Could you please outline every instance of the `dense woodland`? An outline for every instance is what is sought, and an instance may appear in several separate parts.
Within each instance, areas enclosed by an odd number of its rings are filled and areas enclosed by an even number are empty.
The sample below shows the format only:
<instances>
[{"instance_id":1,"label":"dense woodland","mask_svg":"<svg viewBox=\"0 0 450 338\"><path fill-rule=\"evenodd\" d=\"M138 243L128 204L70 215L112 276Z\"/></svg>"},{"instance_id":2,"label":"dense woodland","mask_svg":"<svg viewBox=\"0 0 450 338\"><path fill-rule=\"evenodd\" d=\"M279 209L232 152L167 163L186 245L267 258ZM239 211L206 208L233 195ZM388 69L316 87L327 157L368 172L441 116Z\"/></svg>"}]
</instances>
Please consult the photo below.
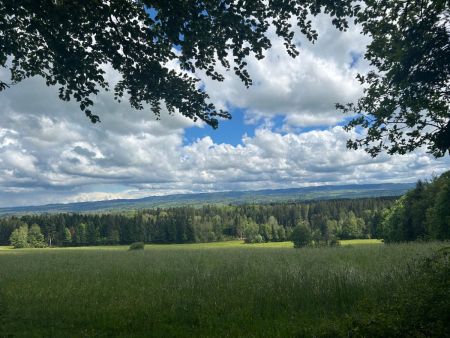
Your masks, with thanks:
<instances>
[{"instance_id":1,"label":"dense woodland","mask_svg":"<svg viewBox=\"0 0 450 338\"><path fill-rule=\"evenodd\" d=\"M25 215L20 217L5 217L0 219L0 245L12 244L16 247L70 246L109 244L127 244L135 242L156 243L182 243L209 242L240 238L249 243L288 240L298 237L297 246L312 244L332 244L341 239L368 238L383 238L387 242L395 242L421 240L443 240L450 239L450 171L428 182L418 181L416 188L399 198L388 197L313 201L307 202L247 205L208 205L198 208L188 206L175 208L142 210L131 213L84 214L72 213Z\"/></svg>"},{"instance_id":2,"label":"dense woodland","mask_svg":"<svg viewBox=\"0 0 450 338\"><path fill-rule=\"evenodd\" d=\"M408 192L395 202L391 208L385 210L382 225L383 238L387 241L395 242L421 240L446 240L450 239L450 171L445 173L429 182L418 182L415 189Z\"/></svg>"},{"instance_id":3,"label":"dense woodland","mask_svg":"<svg viewBox=\"0 0 450 338\"><path fill-rule=\"evenodd\" d=\"M0 219L0 244L5 245L10 244L10 238L15 229L15 239L19 247L27 246L27 232L35 238L38 227L40 228L46 245L64 245L68 246L110 244L126 244L139 241L150 243L210 242L236 238L245 238L247 242L278 241L288 240L295 226L299 224L306 224L311 230L312 236L317 240L323 240L361 238L378 238L382 235L378 231L383 210L393 204L395 197L315 201L314 202L215 206L207 205L200 208L184 207L144 210L129 214L118 213L94 214L65 213L55 214L26 215L19 217L8 217Z\"/></svg>"}]
</instances>

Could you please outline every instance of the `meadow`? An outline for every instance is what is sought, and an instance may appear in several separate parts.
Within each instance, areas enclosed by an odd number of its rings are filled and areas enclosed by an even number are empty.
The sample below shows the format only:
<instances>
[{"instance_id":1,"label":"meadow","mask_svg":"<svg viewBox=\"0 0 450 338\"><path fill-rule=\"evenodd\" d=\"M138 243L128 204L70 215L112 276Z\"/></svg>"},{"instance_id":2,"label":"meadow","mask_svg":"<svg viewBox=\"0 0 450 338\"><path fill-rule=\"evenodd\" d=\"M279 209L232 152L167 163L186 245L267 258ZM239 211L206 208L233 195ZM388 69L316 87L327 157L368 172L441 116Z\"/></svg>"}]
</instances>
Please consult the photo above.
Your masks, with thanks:
<instances>
[{"instance_id":1,"label":"meadow","mask_svg":"<svg viewBox=\"0 0 450 338\"><path fill-rule=\"evenodd\" d=\"M341 247L332 247L293 249L291 242L244 245L239 241L199 244L163 245L147 245L144 251L128 251L125 246L45 249L11 249L4 246L0 251L0 337L182 337L186 336L249 337L309 337L320 335L323 327L332 327L349 317L359 317L382 307L396 291L413 286L418 258L430 256L446 243L421 243L386 245L375 240L360 242L344 242Z\"/></svg>"}]
</instances>

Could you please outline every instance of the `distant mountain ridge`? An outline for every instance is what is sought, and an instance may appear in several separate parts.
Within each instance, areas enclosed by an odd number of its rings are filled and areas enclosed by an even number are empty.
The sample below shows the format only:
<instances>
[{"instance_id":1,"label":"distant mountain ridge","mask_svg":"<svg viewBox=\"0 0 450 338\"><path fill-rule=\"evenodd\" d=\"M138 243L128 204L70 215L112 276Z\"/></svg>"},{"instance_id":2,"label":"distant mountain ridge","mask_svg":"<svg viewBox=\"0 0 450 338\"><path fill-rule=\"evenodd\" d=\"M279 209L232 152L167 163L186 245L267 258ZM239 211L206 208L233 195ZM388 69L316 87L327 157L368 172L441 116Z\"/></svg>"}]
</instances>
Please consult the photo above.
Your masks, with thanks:
<instances>
[{"instance_id":1,"label":"distant mountain ridge","mask_svg":"<svg viewBox=\"0 0 450 338\"><path fill-rule=\"evenodd\" d=\"M264 203L295 201L302 201L328 199L355 198L391 196L400 196L416 185L412 183L385 183L383 184L367 184L333 185L283 189L272 189L249 191L233 191L202 193L179 194L160 196L153 196L137 199L122 199L60 204L52 204L36 206L8 207L0 208L0 215L11 214L36 213L79 212L100 212L128 210L149 208L183 206L188 205L225 204Z\"/></svg>"}]
</instances>

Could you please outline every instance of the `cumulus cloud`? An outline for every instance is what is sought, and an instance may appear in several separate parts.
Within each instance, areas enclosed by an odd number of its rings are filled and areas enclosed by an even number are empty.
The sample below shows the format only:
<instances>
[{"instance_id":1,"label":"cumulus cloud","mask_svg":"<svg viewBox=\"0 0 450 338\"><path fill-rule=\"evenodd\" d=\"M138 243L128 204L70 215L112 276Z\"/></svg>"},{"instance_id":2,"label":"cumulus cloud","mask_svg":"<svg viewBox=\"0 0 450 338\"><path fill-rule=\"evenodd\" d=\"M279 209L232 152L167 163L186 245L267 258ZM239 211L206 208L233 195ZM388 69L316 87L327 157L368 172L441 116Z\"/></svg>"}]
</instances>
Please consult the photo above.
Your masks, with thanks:
<instances>
[{"instance_id":1,"label":"cumulus cloud","mask_svg":"<svg viewBox=\"0 0 450 338\"><path fill-rule=\"evenodd\" d=\"M344 35L336 31L322 17L314 21L319 31L319 41L314 46L300 39L301 53L295 60L287 56L279 40L274 40L274 46L261 63L249 59L250 72L255 85L246 91L237 78L228 73L224 83L203 80L214 102L231 108L238 107L246 110L246 119L255 124L254 136L242 135L241 144L216 143L211 136L201 137L188 145L183 142L186 129L195 125L192 121L180 115L169 116L164 110L160 120L156 120L150 109L134 110L125 102L117 103L109 93L102 93L96 97L96 111L101 115L102 124L91 124L74 102L65 102L58 100L56 88L47 88L41 79L32 78L0 93L0 206L23 205L139 197L181 192L282 188L324 184L412 181L443 172L449 165L449 159L435 160L420 151L409 155L393 157L382 155L374 159L362 151L348 151L345 146L347 138L359 135L350 135L336 124L344 118L332 108L335 102L351 101L360 94L360 87L354 80L355 71L368 68L363 62L355 60L355 55L362 52L367 41L354 26ZM284 128L280 129L270 122L274 116L282 116ZM106 69L111 81L118 75ZM320 125L320 129L300 129Z\"/></svg>"},{"instance_id":2,"label":"cumulus cloud","mask_svg":"<svg viewBox=\"0 0 450 338\"><path fill-rule=\"evenodd\" d=\"M208 184L213 182L223 188L231 186L235 188L288 187L305 185L324 184L377 182L414 180L419 176L427 176L433 170L441 172L445 169L447 161L430 160L428 156L422 153L416 153L403 156L390 157L386 155L373 159L363 151L346 151L346 141L350 135L338 126L325 130L315 130L299 134L290 133L283 135L267 129L261 129L257 130L254 137L245 137L242 145L232 146L225 144L215 145L210 138L206 137L185 148L187 167L194 167L203 174L191 179L197 184ZM350 136L362 136L354 134Z\"/></svg>"},{"instance_id":3,"label":"cumulus cloud","mask_svg":"<svg viewBox=\"0 0 450 338\"><path fill-rule=\"evenodd\" d=\"M367 63L356 57L362 55L369 40L368 37L360 34L360 27L351 25L348 31L344 33L340 32L330 25L328 16L321 15L312 19L313 25L318 30L319 38L314 45L299 34L296 43L299 47L300 55L294 59L286 53L282 40L272 35L273 48L268 51L265 58L260 61L253 57L248 58L248 68L254 84L247 90L236 76L229 72L225 72L225 79L224 83L218 83L201 76L204 80L214 102L218 102L224 107L232 108L237 107L246 110L247 120L251 123L256 123L262 119L279 115L284 117L285 128L296 127L331 126L343 120L344 116L334 109L335 103L355 101L362 93L360 84L355 79L357 73L367 71L368 67Z\"/></svg>"}]
</instances>

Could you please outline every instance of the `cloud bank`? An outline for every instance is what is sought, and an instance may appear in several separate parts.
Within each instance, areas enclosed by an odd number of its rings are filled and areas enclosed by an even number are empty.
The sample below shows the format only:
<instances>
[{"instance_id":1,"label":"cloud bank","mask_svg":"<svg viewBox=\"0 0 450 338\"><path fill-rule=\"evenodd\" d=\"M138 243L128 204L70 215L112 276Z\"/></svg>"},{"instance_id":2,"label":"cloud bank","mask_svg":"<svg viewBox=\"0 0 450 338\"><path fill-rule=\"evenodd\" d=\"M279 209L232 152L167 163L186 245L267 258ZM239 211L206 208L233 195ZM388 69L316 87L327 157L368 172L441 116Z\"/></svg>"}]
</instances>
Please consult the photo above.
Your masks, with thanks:
<instances>
[{"instance_id":1,"label":"cloud bank","mask_svg":"<svg viewBox=\"0 0 450 338\"><path fill-rule=\"evenodd\" d=\"M346 133L340 126L346 117L333 109L335 102L355 101L362 91L355 79L356 72L365 72L369 66L358 56L363 54L367 38L360 35L358 27L353 27L346 33L337 32L323 17L314 20L319 32L319 40L314 46L300 38L297 42L301 49L300 55L293 60L286 54L281 42L274 38L273 46L263 61L247 60L254 85L246 90L235 76L227 73L225 82L219 83L203 78L203 84L214 102L231 110L239 109L245 111L245 119L254 129L254 136L243 134L241 144L217 143L209 135L186 144L184 136L186 128L205 127L179 115L169 116L165 112L158 121L149 109L138 111L131 109L128 104L115 102L110 94L103 93L96 97L96 111L100 112L102 123L93 125L83 115L75 103L59 101L56 88L48 88L41 79L33 78L0 93L0 206L8 206L140 197L149 195L187 192L296 187L310 185L350 183L409 182L443 172L449 167L450 162L447 158L436 160L420 151L403 156L382 155L374 159L362 151L346 150L346 139L359 135ZM277 117L282 119L281 126L271 122ZM116 75L109 71L111 78Z\"/></svg>"}]
</instances>

